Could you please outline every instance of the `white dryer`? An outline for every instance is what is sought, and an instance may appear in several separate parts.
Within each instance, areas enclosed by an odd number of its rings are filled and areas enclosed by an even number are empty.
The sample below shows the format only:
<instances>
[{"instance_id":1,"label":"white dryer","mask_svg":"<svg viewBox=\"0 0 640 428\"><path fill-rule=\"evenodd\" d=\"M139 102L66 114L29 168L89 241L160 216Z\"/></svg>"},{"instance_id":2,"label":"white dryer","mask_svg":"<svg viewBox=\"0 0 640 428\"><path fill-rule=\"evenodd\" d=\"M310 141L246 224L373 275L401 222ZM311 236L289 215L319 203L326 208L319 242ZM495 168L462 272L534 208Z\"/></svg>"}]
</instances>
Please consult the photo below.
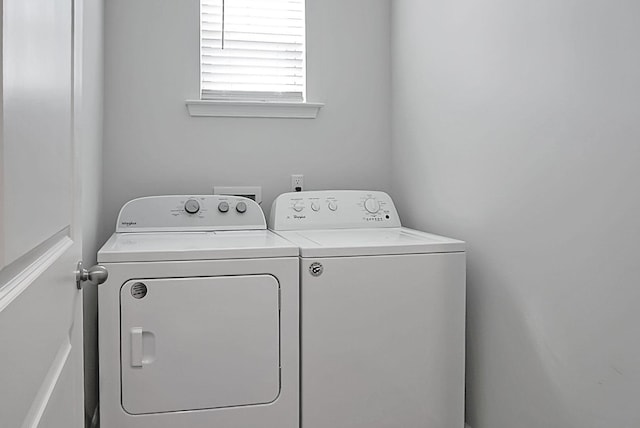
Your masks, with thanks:
<instances>
[{"instance_id":1,"label":"white dryer","mask_svg":"<svg viewBox=\"0 0 640 428\"><path fill-rule=\"evenodd\" d=\"M108 269L109 279L99 287L99 313L100 414L102 428L294 428L299 426L299 293L298 248L268 230L262 210L254 201L245 198L224 196L162 196L137 199L126 204L120 212L115 233L99 251L98 261Z\"/></svg>"},{"instance_id":2,"label":"white dryer","mask_svg":"<svg viewBox=\"0 0 640 428\"><path fill-rule=\"evenodd\" d=\"M320 191L282 194L275 201L271 212L270 227L300 248L301 334L301 427L309 428L464 428L465 317L465 246L463 242L402 227L394 203L386 193L366 191Z\"/></svg>"}]
</instances>

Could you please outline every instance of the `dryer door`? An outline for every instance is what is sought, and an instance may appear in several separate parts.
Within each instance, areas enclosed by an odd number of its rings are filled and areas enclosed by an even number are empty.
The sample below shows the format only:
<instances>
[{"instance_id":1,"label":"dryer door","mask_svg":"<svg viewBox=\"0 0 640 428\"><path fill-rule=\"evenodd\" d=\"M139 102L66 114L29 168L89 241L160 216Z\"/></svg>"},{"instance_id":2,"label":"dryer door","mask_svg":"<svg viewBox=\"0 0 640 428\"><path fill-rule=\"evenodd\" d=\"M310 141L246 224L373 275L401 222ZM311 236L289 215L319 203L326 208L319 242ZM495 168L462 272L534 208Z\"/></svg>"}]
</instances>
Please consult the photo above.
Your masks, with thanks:
<instances>
[{"instance_id":1,"label":"dryer door","mask_svg":"<svg viewBox=\"0 0 640 428\"><path fill-rule=\"evenodd\" d=\"M266 275L195 278L153 279L130 280L121 287L121 350L122 406L130 414L142 414L226 407L269 403L276 399L280 392L279 353L279 282L272 276Z\"/></svg>"}]
</instances>

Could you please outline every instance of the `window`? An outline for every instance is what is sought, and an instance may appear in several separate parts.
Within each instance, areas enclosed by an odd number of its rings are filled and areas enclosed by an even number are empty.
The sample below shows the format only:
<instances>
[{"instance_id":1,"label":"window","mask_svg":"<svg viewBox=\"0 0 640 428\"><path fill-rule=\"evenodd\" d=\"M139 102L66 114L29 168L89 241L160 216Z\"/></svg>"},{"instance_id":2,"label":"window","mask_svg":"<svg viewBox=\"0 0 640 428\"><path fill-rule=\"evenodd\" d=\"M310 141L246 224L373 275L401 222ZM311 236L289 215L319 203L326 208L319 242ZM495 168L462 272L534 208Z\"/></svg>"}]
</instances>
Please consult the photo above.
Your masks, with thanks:
<instances>
[{"instance_id":1,"label":"window","mask_svg":"<svg viewBox=\"0 0 640 428\"><path fill-rule=\"evenodd\" d=\"M201 100L305 102L305 0L201 0Z\"/></svg>"}]
</instances>

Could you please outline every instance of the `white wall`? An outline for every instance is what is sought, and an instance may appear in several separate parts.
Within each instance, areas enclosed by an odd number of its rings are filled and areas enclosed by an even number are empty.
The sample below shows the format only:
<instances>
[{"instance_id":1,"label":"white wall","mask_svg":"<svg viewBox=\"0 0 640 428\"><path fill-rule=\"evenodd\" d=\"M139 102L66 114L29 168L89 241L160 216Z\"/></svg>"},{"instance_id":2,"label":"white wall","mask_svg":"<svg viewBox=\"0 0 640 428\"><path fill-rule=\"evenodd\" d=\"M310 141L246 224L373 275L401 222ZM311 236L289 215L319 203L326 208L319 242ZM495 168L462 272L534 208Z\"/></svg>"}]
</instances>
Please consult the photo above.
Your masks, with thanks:
<instances>
[{"instance_id":1,"label":"white wall","mask_svg":"<svg viewBox=\"0 0 640 428\"><path fill-rule=\"evenodd\" d=\"M103 0L83 0L83 36L82 61L83 103L82 107L83 119L81 126L82 176L82 190L83 261L88 267L96 263L96 251L102 243L99 236L99 229L102 216L102 193L103 83L103 30L104 4ZM97 404L97 292L95 285L84 286L84 302L83 306L84 320L85 376L85 393L86 413L90 419Z\"/></svg>"},{"instance_id":2,"label":"white wall","mask_svg":"<svg viewBox=\"0 0 640 428\"><path fill-rule=\"evenodd\" d=\"M473 428L640 427L640 286L640 223L640 3L634 0L512 0L506 1L394 0L393 5L393 138L393 193L406 224L465 239L469 250L468 299L468 375L467 416Z\"/></svg>"},{"instance_id":3,"label":"white wall","mask_svg":"<svg viewBox=\"0 0 640 428\"><path fill-rule=\"evenodd\" d=\"M106 4L106 39L104 183L105 222L102 227L103 240L113 231L116 216L123 203L135 197L158 194L211 193L213 185L262 185L265 211L277 194L288 191L290 173L304 173L307 189L334 188L364 188L387 189L390 179L390 0L307 0L308 99L327 103L316 120L191 118L188 114L184 102L199 96L199 0L109 0Z\"/></svg>"}]
</instances>

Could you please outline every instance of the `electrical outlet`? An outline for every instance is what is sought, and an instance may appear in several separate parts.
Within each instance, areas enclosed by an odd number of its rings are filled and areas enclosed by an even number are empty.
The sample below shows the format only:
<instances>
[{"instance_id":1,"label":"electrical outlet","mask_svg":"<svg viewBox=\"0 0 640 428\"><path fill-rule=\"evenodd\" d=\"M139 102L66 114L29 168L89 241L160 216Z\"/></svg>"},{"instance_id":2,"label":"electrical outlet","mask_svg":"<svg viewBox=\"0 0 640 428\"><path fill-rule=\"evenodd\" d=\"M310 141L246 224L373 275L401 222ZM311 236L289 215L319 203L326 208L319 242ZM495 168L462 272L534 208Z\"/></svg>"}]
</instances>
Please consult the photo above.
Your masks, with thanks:
<instances>
[{"instance_id":1,"label":"electrical outlet","mask_svg":"<svg viewBox=\"0 0 640 428\"><path fill-rule=\"evenodd\" d=\"M305 190L304 189L304 176L301 174L293 174L295 175L291 175L291 191L297 192Z\"/></svg>"}]
</instances>

